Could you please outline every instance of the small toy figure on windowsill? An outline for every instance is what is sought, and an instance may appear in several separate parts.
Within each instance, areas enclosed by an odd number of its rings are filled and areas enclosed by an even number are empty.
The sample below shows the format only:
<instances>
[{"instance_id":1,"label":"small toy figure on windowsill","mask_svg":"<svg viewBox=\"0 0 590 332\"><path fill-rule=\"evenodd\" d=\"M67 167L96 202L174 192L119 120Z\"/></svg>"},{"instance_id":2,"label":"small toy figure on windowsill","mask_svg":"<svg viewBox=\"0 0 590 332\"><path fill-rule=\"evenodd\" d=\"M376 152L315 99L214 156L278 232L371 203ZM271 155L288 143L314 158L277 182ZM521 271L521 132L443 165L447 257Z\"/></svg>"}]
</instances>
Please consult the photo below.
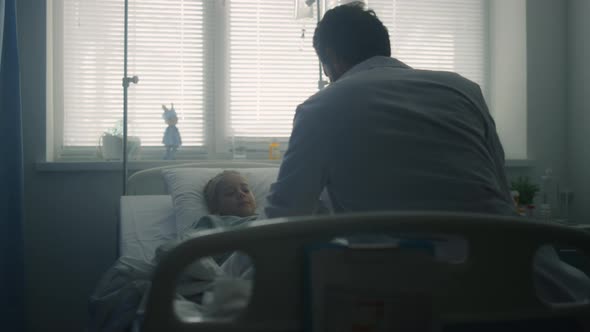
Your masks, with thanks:
<instances>
[{"instance_id":1,"label":"small toy figure on windowsill","mask_svg":"<svg viewBox=\"0 0 590 332\"><path fill-rule=\"evenodd\" d=\"M178 148L182 143L180 134L178 128L175 126L178 122L178 118L172 102L170 110L165 105L161 105L164 112L162 116L168 126L165 131L162 142L166 148L166 153L163 160L176 160L175 155Z\"/></svg>"}]
</instances>

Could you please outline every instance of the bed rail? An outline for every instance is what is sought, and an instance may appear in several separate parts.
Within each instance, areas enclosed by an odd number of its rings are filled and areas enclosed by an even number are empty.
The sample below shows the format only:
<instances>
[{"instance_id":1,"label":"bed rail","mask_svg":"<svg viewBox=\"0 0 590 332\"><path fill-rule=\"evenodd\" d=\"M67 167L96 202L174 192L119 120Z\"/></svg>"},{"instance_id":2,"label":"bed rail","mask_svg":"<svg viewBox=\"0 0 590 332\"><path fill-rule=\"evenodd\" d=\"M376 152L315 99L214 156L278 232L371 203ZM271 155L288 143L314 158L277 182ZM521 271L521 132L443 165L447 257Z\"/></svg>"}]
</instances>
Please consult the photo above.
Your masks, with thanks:
<instances>
[{"instance_id":1,"label":"bed rail","mask_svg":"<svg viewBox=\"0 0 590 332\"><path fill-rule=\"evenodd\" d=\"M517 218L470 214L436 213L379 213L269 220L257 222L254 226L240 230L212 233L186 242L178 246L157 266L146 310L144 331L302 331L302 270L303 248L310 244L360 232L380 233L384 232L430 234L450 234L462 236L469 242L469 257L460 272L447 279L444 285L432 295L432 305L435 316L450 321L504 320L545 317L557 317L574 314L580 317L590 317L590 307L588 303L566 306L549 306L537 297L532 281L532 258L541 245L558 243L578 248L588 255L590 251L590 233L558 225L538 223ZM234 321L189 323L179 319L173 308L175 282L183 269L197 258L240 249L252 258L256 269L252 295L248 307Z\"/></svg>"}]
</instances>

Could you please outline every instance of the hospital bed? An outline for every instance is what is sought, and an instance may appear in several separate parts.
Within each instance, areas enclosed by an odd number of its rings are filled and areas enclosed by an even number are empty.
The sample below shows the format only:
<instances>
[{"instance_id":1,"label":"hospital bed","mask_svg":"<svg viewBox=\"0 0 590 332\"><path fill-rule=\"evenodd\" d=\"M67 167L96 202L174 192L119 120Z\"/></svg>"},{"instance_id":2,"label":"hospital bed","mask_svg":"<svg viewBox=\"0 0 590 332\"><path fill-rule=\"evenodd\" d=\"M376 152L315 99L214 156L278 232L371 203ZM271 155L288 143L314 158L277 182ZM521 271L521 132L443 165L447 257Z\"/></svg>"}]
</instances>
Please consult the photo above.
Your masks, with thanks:
<instances>
[{"instance_id":1,"label":"hospital bed","mask_svg":"<svg viewBox=\"0 0 590 332\"><path fill-rule=\"evenodd\" d=\"M228 161L218 162L204 161L149 169L134 173L128 180L127 195L120 197L119 224L117 233L118 253L119 258L101 277L89 299L90 330L101 330L110 324L128 324L130 308L139 308L133 297L135 293L124 288L128 280L138 286L132 287L139 291L144 283L149 283L145 278L152 269L157 248L176 239L195 221L207 213L204 203L195 198L195 203L201 203L201 208L189 210L190 214L183 215L174 209L173 198L181 198L187 193L192 200L193 191L201 192L204 185L211 176L225 169L239 170L245 174L254 178L260 185L253 188L259 202L264 202L265 189L277 176L278 164L273 162ZM133 331L137 330L138 322L141 322L142 311L138 310L135 314ZM126 293L120 297L120 303L114 302L113 292ZM170 188L172 182L167 182L171 178L176 190L180 190L180 195ZM258 213L264 209L264 204L259 205Z\"/></svg>"},{"instance_id":2,"label":"hospital bed","mask_svg":"<svg viewBox=\"0 0 590 332\"><path fill-rule=\"evenodd\" d=\"M590 253L590 234L569 227L529 222L521 219L476 215L433 213L381 213L372 214L261 221L246 229L212 233L184 243L172 251L157 268L150 293L144 324L144 331L291 331L312 330L309 312L310 286L306 278L306 264L309 260L309 248L319 243L328 243L331 239L361 232L407 234L451 234L460 236L469 242L468 259L461 264L451 264L432 261L426 268L436 270L440 277L426 288L414 288L418 295L429 300L419 304L429 309L434 329L443 330L448 327L468 330L476 324L506 330L506 326L493 324L521 324L520 329L532 326L547 327L557 323L561 328L577 326L583 330L589 330L590 307L588 301L577 301L567 304L548 303L539 298L532 282L532 262L535 252L543 245L558 244ZM198 258L237 250L246 253L252 258L256 270L251 299L242 313L234 319L217 321L179 317L174 308L175 281L186 266ZM122 197L121 249L123 254L141 255L148 259L153 246L144 245L149 237L142 236L137 205L155 208L159 205L148 201L160 199L161 211L168 209L168 214L161 226L174 223L174 214L169 212L172 206L160 168L137 173L129 179L129 193L137 197ZM277 166L270 164L246 163L200 163L181 166L189 168L246 169ZM412 277L413 266L400 255L396 264L400 275L408 274ZM387 290L391 294L408 298L407 288L402 284ZM176 229L164 227L163 238L174 238ZM412 315L398 308L397 317ZM395 252L400 247L388 247L386 251ZM141 204L139 197L144 197L148 200ZM133 214L136 220L128 221Z\"/></svg>"},{"instance_id":3,"label":"hospital bed","mask_svg":"<svg viewBox=\"0 0 590 332\"><path fill-rule=\"evenodd\" d=\"M261 171L267 169L269 174L265 178L265 185L275 177L278 170L276 163L232 161L214 162L204 161L170 166L158 167L140 171L134 174L128 179L127 194L120 199L119 225L118 234L119 256L126 256L149 261L154 255L155 249L160 245L177 237L178 231L171 193L163 172L179 170L196 171L203 170L202 185L210 175L225 169L243 170L254 169ZM264 199L260 198L266 193L259 189L257 198L260 206L258 210L260 212L263 208ZM178 182L184 181L189 182L193 173L185 172ZM195 214L207 214L201 210Z\"/></svg>"}]
</instances>

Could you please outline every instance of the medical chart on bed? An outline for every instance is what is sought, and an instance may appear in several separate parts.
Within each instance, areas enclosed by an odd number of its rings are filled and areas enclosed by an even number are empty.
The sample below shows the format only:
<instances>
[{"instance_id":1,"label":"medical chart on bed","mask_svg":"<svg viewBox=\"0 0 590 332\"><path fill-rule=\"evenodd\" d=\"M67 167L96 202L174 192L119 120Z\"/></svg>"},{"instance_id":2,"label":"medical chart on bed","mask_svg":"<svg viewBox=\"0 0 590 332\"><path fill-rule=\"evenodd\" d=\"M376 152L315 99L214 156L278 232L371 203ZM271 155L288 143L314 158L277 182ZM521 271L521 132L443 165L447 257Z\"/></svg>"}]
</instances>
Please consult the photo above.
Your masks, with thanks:
<instances>
[{"instance_id":1,"label":"medical chart on bed","mask_svg":"<svg viewBox=\"0 0 590 332\"><path fill-rule=\"evenodd\" d=\"M435 281L431 254L419 249L405 249L397 247L352 248L345 246L328 245L312 248L307 251L307 264L305 269L306 291L305 295L307 327L307 331L362 332L401 331L434 331L434 326L431 311L431 302L428 294Z\"/></svg>"}]
</instances>

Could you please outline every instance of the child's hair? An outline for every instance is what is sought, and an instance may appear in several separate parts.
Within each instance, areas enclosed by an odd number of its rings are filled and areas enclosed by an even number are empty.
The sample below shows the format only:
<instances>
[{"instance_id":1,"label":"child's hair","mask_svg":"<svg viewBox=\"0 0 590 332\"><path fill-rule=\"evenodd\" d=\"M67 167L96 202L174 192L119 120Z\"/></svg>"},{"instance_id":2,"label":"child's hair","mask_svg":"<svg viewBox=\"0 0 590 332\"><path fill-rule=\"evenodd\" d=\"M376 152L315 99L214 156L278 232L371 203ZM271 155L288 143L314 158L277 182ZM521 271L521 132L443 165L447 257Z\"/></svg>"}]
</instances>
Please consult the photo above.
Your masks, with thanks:
<instances>
[{"instance_id":1,"label":"child's hair","mask_svg":"<svg viewBox=\"0 0 590 332\"><path fill-rule=\"evenodd\" d=\"M214 214L219 212L218 200L217 193L217 189L220 183L226 176L231 175L235 175L242 176L239 172L231 170L225 170L211 178L208 182L204 188L204 195L207 206L210 213Z\"/></svg>"}]
</instances>

